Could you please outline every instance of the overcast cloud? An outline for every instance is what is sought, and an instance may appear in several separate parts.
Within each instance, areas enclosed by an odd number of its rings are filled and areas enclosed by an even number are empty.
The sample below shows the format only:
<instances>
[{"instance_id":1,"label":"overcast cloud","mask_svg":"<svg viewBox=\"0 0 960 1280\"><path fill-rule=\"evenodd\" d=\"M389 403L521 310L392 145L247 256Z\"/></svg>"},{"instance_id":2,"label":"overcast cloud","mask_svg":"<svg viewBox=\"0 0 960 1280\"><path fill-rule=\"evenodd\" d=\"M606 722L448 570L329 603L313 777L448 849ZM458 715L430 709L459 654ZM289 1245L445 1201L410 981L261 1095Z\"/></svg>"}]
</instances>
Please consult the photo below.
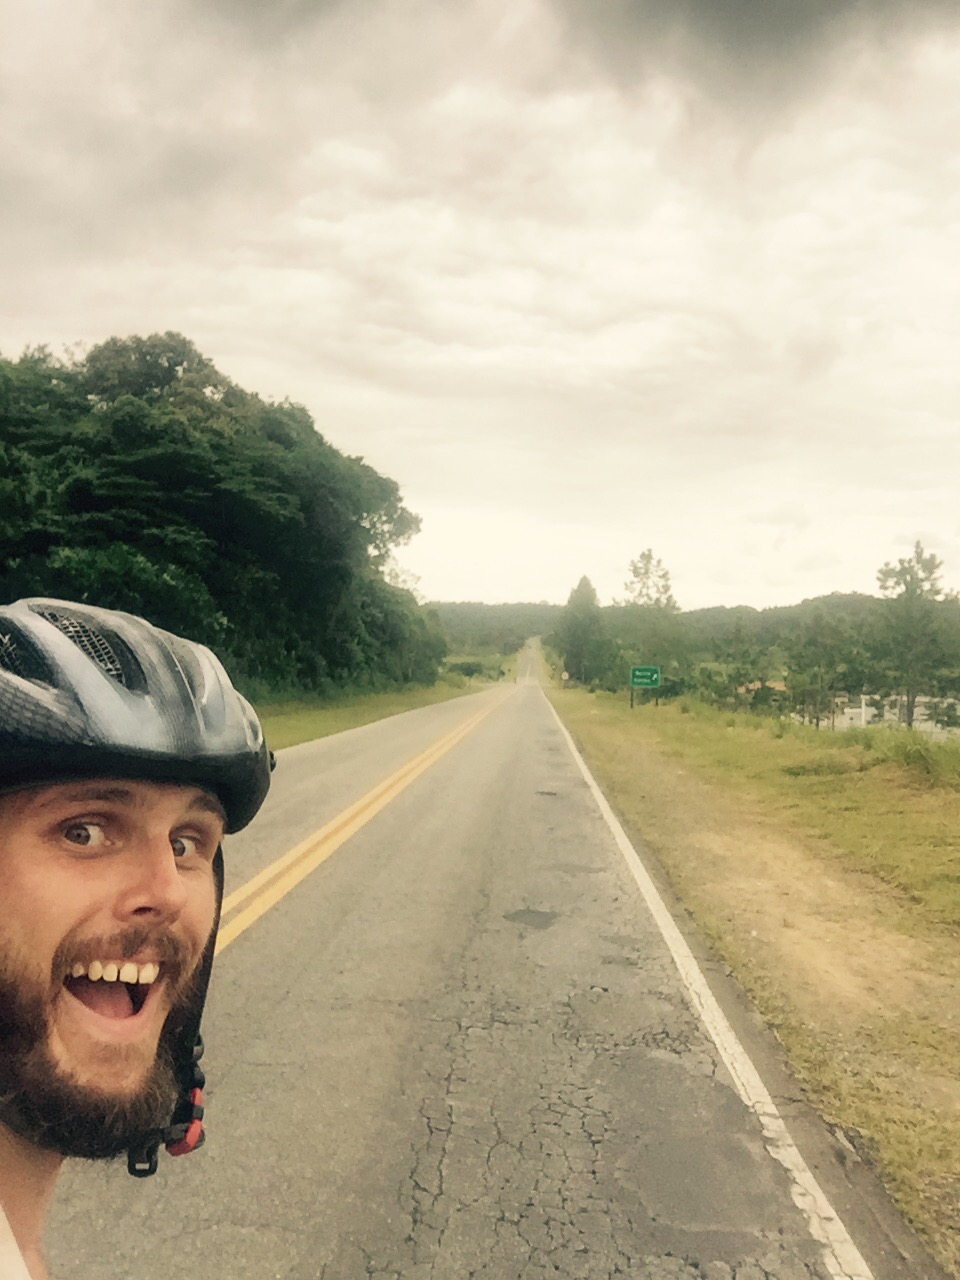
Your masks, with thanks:
<instances>
[{"instance_id":1,"label":"overcast cloud","mask_svg":"<svg viewBox=\"0 0 960 1280\"><path fill-rule=\"evenodd\" d=\"M648 545L667 563L681 605L788 603L830 590L875 590L875 569L922 539L946 561L946 579L959 587L960 361L960 24L954 3L755 0L510 0L242 3L128 5L110 0L0 0L0 351L14 356L27 344L91 344L111 335L179 329L244 387L304 402L328 440L398 480L424 531L400 556L429 599L562 599L585 573L607 601L620 593L629 561Z\"/></svg>"}]
</instances>

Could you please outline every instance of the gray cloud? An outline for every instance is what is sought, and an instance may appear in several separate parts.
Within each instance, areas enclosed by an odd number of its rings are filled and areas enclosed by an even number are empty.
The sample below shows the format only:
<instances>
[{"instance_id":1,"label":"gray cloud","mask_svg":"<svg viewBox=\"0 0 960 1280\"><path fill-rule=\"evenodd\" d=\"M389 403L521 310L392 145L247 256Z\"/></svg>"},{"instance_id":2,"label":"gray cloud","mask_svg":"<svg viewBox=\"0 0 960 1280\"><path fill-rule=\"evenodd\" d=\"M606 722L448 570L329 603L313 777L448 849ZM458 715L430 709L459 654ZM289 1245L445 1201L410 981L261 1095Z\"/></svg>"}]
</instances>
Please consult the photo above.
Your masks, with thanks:
<instances>
[{"instance_id":1,"label":"gray cloud","mask_svg":"<svg viewBox=\"0 0 960 1280\"><path fill-rule=\"evenodd\" d=\"M276 37L299 32L339 10L350 7L359 17L369 6L349 0L274 0L267 6L259 0L213 0L211 7L223 21L232 26L248 31L259 39ZM195 13L196 7L188 1L184 8L186 14Z\"/></svg>"},{"instance_id":2,"label":"gray cloud","mask_svg":"<svg viewBox=\"0 0 960 1280\"><path fill-rule=\"evenodd\" d=\"M483 528L484 594L566 598L574 562L606 596L620 593L628 559L649 544L666 560L683 603L788 600L823 589L872 588L872 574L921 510L924 528L950 530L938 552L960 555L949 477L960 465L955 419L960 288L944 265L956 260L960 205L955 152L960 43L919 39L950 19L955 4L782 4L775 0L628 5L620 0L398 0L279 4L50 0L48 25L32 26L28 0L5 0L21 17L6 30L0 7L0 275L0 346L9 355L25 342L98 341L111 334L181 329L242 385L305 403L330 441L397 478L426 523L409 556L431 596L465 591L463 565L480 572L476 532ZM516 546L540 547L521 567Z\"/></svg>"},{"instance_id":3,"label":"gray cloud","mask_svg":"<svg viewBox=\"0 0 960 1280\"><path fill-rule=\"evenodd\" d=\"M954 0L856 0L842 4L830 0L660 0L550 0L566 24L572 40L625 90L654 73L687 76L724 104L789 101L806 94L835 62L856 48L877 47L913 40L934 29L958 26Z\"/></svg>"}]
</instances>

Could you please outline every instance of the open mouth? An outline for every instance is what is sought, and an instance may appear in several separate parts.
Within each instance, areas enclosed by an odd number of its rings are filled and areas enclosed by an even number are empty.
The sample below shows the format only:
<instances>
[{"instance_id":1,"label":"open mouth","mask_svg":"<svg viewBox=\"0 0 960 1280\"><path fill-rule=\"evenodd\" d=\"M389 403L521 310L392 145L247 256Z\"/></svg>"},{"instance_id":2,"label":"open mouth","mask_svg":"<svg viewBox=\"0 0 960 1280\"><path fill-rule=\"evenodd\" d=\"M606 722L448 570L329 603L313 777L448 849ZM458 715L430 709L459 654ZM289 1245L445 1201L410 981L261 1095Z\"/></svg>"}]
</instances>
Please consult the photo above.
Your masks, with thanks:
<instances>
[{"instance_id":1,"label":"open mouth","mask_svg":"<svg viewBox=\"0 0 960 1280\"><path fill-rule=\"evenodd\" d=\"M158 966L140 966L137 980L125 981L114 975L119 966L101 966L105 971L98 977L92 977L88 974L68 975L63 982L67 991L89 1010L103 1017L114 1020L127 1020L135 1017L142 1011L156 984L156 971ZM143 981L141 975L149 977L149 981ZM142 975L143 968L148 970L147 975Z\"/></svg>"}]
</instances>

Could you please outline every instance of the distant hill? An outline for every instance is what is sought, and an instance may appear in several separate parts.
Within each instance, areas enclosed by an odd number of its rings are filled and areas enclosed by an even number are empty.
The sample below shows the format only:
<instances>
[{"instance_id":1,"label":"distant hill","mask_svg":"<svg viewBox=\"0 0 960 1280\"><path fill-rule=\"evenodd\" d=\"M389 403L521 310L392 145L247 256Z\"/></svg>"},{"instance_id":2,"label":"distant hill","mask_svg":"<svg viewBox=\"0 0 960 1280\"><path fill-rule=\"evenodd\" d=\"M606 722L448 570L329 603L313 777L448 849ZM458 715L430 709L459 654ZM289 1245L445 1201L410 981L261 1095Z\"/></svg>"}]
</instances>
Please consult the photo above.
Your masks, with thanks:
<instances>
[{"instance_id":1,"label":"distant hill","mask_svg":"<svg viewBox=\"0 0 960 1280\"><path fill-rule=\"evenodd\" d=\"M806 619L818 614L837 620L843 619L857 631L872 621L881 602L879 598L858 593L835 593L808 599L797 604L759 609L745 605L712 607L682 612L683 631L689 645L696 650L724 642L739 627L745 639L764 647L782 642L785 637L796 632ZM438 618L452 653L490 651L504 654L515 652L530 635L548 636L553 632L564 606L544 602L488 604L479 602L432 602L427 606ZM623 606L611 605L601 609L615 634L617 618L623 613Z\"/></svg>"},{"instance_id":2,"label":"distant hill","mask_svg":"<svg viewBox=\"0 0 960 1280\"><path fill-rule=\"evenodd\" d=\"M719 606L687 612L683 615L686 635L695 647L725 640L739 626L745 638L762 646L768 646L782 642L785 636L796 633L805 621L817 615L836 621L844 621L858 631L872 623L882 602L880 598L859 593L835 593L807 599L795 605L771 607L759 610L750 606Z\"/></svg>"},{"instance_id":3,"label":"distant hill","mask_svg":"<svg viewBox=\"0 0 960 1280\"><path fill-rule=\"evenodd\" d=\"M492 652L509 654L517 651L531 635L546 635L552 631L564 607L543 602L491 604L476 602L431 602L425 607L438 618L451 654Z\"/></svg>"}]
</instances>

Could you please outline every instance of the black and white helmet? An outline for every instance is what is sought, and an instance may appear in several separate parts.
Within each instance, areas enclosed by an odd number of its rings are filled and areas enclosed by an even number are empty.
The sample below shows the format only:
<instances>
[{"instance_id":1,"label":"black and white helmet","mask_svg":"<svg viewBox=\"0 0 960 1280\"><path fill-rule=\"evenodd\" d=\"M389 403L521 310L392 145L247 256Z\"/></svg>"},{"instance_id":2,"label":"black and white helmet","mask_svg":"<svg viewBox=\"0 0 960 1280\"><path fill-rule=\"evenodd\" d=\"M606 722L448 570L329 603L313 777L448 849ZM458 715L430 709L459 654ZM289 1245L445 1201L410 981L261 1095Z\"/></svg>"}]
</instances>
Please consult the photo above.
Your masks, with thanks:
<instances>
[{"instance_id":1,"label":"black and white helmet","mask_svg":"<svg viewBox=\"0 0 960 1280\"><path fill-rule=\"evenodd\" d=\"M51 599L33 598L0 608L0 789L63 777L112 776L187 783L205 787L218 796L227 814L227 832L237 832L251 821L267 794L271 768L259 721L250 705L234 688L218 659L205 647L159 629L135 615Z\"/></svg>"},{"instance_id":2,"label":"black and white helmet","mask_svg":"<svg viewBox=\"0 0 960 1280\"><path fill-rule=\"evenodd\" d=\"M247 701L237 692L219 661L207 648L164 631L131 614L52 599L30 598L0 608L0 791L85 777L113 777L199 786L216 794L225 810L227 832L237 832L252 820L268 793L272 763L257 716ZM192 1005L175 1032L171 1050L180 1096L168 1127L150 1134L128 1154L128 1169L138 1177L155 1172L161 1143L174 1155L190 1152L203 1141L203 1119L200 1023L212 964L223 889L223 857L218 848L213 867L217 893L216 920L197 972Z\"/></svg>"}]
</instances>

